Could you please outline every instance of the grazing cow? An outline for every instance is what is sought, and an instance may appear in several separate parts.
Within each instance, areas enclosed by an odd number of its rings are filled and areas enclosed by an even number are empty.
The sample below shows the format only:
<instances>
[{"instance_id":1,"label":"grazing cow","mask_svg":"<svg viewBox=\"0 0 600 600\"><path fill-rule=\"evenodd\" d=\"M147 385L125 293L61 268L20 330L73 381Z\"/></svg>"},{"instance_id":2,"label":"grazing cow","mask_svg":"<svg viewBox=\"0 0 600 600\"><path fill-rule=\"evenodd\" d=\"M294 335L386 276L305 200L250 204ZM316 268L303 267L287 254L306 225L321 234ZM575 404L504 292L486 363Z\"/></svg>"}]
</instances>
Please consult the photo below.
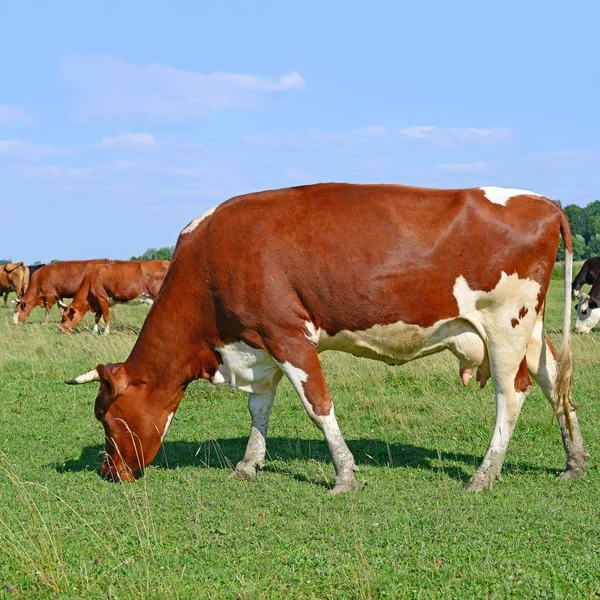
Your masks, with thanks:
<instances>
[{"instance_id":1,"label":"grazing cow","mask_svg":"<svg viewBox=\"0 0 600 600\"><path fill-rule=\"evenodd\" d=\"M26 290L29 283L30 274L29 269L22 261L18 263L10 263L0 266L0 295L4 295L4 305L6 308L8 295L10 291L15 291L18 297L22 297Z\"/></svg>"},{"instance_id":2,"label":"grazing cow","mask_svg":"<svg viewBox=\"0 0 600 600\"><path fill-rule=\"evenodd\" d=\"M355 461L340 431L317 353L326 350L339 350L397 365L447 349L458 356L463 383L478 366L482 383L491 374L496 394L496 422L488 451L465 489L477 491L489 488L499 476L508 444L533 377L549 399L558 418L567 457L566 479L585 474L585 447L570 399L572 387L570 324L572 241L566 214L555 203L531 192L493 187L458 190L441 190L389 185L320 184L235 197L191 222L180 234L167 277L126 362L103 365L66 383L100 382L94 413L104 426L107 453L101 471L105 478L131 482L155 457L189 382L201 378L247 391L252 427L245 455L231 476L252 477L264 464L268 420L278 383L284 374L296 390L308 414L325 436L336 472L334 494L355 489ZM544 329L544 306L560 235L567 250L563 339L560 355L553 347Z\"/></svg>"},{"instance_id":3,"label":"grazing cow","mask_svg":"<svg viewBox=\"0 0 600 600\"><path fill-rule=\"evenodd\" d=\"M581 288L585 285L593 285L600 275L600 257L591 257L585 261L582 267L572 282L572 294L574 298L579 296Z\"/></svg>"},{"instance_id":4,"label":"grazing cow","mask_svg":"<svg viewBox=\"0 0 600 600\"><path fill-rule=\"evenodd\" d=\"M600 320L600 278L597 278L588 295L582 292L579 295L576 307L577 314L576 321L573 332L581 334L589 333L596 325Z\"/></svg>"},{"instance_id":5,"label":"grazing cow","mask_svg":"<svg viewBox=\"0 0 600 600\"><path fill-rule=\"evenodd\" d=\"M50 311L53 305L60 299L73 298L78 290L87 271L97 264L108 263L108 258L100 259L68 261L62 261L44 266L35 272L31 279L30 285L24 295L15 305L13 321L15 325L26 320L35 306L45 307L46 314L44 323L48 323Z\"/></svg>"},{"instance_id":6,"label":"grazing cow","mask_svg":"<svg viewBox=\"0 0 600 600\"><path fill-rule=\"evenodd\" d=\"M71 304L64 309L59 329L63 333L72 333L87 311L95 312L95 324L93 329L94 333L98 333L98 324L102 316L105 324L104 335L108 335L110 330L110 308L111 300L117 303L129 302L141 296L152 299L157 296L166 274L170 261L153 260L145 261L134 261L117 261L96 266L87 273Z\"/></svg>"}]
</instances>

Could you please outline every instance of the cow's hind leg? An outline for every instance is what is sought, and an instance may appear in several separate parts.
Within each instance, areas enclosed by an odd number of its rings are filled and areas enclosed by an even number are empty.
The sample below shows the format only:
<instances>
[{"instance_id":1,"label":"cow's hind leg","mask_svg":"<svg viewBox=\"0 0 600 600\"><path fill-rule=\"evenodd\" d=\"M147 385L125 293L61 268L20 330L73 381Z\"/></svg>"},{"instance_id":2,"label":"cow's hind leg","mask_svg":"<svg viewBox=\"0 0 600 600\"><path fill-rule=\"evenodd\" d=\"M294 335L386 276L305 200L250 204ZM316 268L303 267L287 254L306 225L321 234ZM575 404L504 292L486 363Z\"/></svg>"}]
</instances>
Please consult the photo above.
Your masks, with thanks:
<instances>
[{"instance_id":1,"label":"cow's hind leg","mask_svg":"<svg viewBox=\"0 0 600 600\"><path fill-rule=\"evenodd\" d=\"M487 451L482 462L465 487L466 491L481 491L492 488L495 480L499 479L506 452L523 403L531 386L525 356L522 357L520 364L516 364L512 352L508 352L504 349L497 349L491 348L491 374L495 389L496 401L496 421L492 437Z\"/></svg>"},{"instance_id":2,"label":"cow's hind leg","mask_svg":"<svg viewBox=\"0 0 600 600\"><path fill-rule=\"evenodd\" d=\"M543 319L540 314L527 347L527 362L529 371L542 390L554 410L555 404L553 389L557 371L557 352L545 333ZM586 472L585 459L587 455L584 442L575 410L571 406L570 413L570 418L572 426L572 438L570 435L563 409L561 405L557 411L557 419L561 430L561 434L566 455L566 469L561 476L567 479L583 476Z\"/></svg>"},{"instance_id":3,"label":"cow's hind leg","mask_svg":"<svg viewBox=\"0 0 600 600\"><path fill-rule=\"evenodd\" d=\"M248 406L252 421L252 425L249 439L243 459L238 463L230 477L235 478L244 478L256 476L258 470L264 469L266 449L266 438L269 418L272 406L274 401L276 389L276 384L272 389L267 392L262 394L250 393L248 399Z\"/></svg>"},{"instance_id":4,"label":"cow's hind leg","mask_svg":"<svg viewBox=\"0 0 600 600\"><path fill-rule=\"evenodd\" d=\"M323 372L318 357L316 348L307 340L305 343L297 342L291 347L271 351L272 356L276 359L282 371L287 377L298 394L309 416L312 420L323 433L330 451L336 475L334 488L330 490L330 494L337 494L357 489L357 483L353 474L358 470L355 464L353 456L345 442L336 420L334 409Z\"/></svg>"}]
</instances>

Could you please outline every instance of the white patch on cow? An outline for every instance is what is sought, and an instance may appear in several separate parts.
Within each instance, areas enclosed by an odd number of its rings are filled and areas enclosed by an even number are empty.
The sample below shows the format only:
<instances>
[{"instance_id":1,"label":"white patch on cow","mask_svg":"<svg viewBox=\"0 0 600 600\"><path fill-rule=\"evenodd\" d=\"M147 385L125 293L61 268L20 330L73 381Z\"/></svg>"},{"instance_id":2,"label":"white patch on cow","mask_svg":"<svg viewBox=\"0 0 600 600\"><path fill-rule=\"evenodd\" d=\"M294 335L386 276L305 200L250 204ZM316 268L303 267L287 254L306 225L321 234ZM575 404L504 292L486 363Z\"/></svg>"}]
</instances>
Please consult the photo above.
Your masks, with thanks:
<instances>
[{"instance_id":1,"label":"white patch on cow","mask_svg":"<svg viewBox=\"0 0 600 600\"><path fill-rule=\"evenodd\" d=\"M513 375L514 367L523 357L537 318L536 309L540 287L539 283L529 279L520 279L516 273L508 275L502 271L499 282L494 289L488 292L477 290L471 290L466 280L460 275L456 280L453 291L459 307L460 316L471 324L478 332L493 355L494 366L493 375L495 385Z\"/></svg>"},{"instance_id":2,"label":"white patch on cow","mask_svg":"<svg viewBox=\"0 0 600 600\"><path fill-rule=\"evenodd\" d=\"M254 348L241 341L215 348L221 355L223 362L211 380L214 385L226 384L243 391L258 394L268 393L278 382L282 375L278 365L268 352Z\"/></svg>"},{"instance_id":3,"label":"white patch on cow","mask_svg":"<svg viewBox=\"0 0 600 600\"><path fill-rule=\"evenodd\" d=\"M14 325L18 325L19 323L19 313L15 311L17 310L15 309L12 322Z\"/></svg>"},{"instance_id":4,"label":"white patch on cow","mask_svg":"<svg viewBox=\"0 0 600 600\"><path fill-rule=\"evenodd\" d=\"M92 333L97 334L99 333L99 327L97 323L95 323L92 330Z\"/></svg>"},{"instance_id":5,"label":"white patch on cow","mask_svg":"<svg viewBox=\"0 0 600 600\"><path fill-rule=\"evenodd\" d=\"M166 434L168 430L174 415L174 412L172 412L168 415L167 419L163 432L161 436L161 442L163 441Z\"/></svg>"},{"instance_id":6,"label":"white patch on cow","mask_svg":"<svg viewBox=\"0 0 600 600\"><path fill-rule=\"evenodd\" d=\"M217 207L213 207L206 212L202 215L196 218L189 223L181 232L181 234L186 234L192 232L202 221L208 217L213 214Z\"/></svg>"},{"instance_id":7,"label":"white patch on cow","mask_svg":"<svg viewBox=\"0 0 600 600\"><path fill-rule=\"evenodd\" d=\"M103 334L104 336L109 335L110 331L110 326L111 325L107 324L104 330Z\"/></svg>"},{"instance_id":8,"label":"white patch on cow","mask_svg":"<svg viewBox=\"0 0 600 600\"><path fill-rule=\"evenodd\" d=\"M541 195L530 191L510 188L504 188L492 186L478 188L483 191L486 197L490 202L504 206L505 206L508 200L514 196L525 195L541 196Z\"/></svg>"},{"instance_id":9,"label":"white patch on cow","mask_svg":"<svg viewBox=\"0 0 600 600\"><path fill-rule=\"evenodd\" d=\"M425 328L417 325L398 322L387 325L376 325L366 330L351 331L345 329L330 337L325 330L321 330L317 351L338 350L396 365L400 365L425 356L449 349L460 359L469 364L476 366L481 363L480 357L485 356L484 345L477 331L473 326L461 319L448 319L439 321L430 327Z\"/></svg>"},{"instance_id":10,"label":"white patch on cow","mask_svg":"<svg viewBox=\"0 0 600 600\"><path fill-rule=\"evenodd\" d=\"M576 307L577 314L576 321L574 328L575 333L589 333L592 329L600 320L600 308L590 308L589 303L589 294L582 293L579 301Z\"/></svg>"},{"instance_id":11,"label":"white patch on cow","mask_svg":"<svg viewBox=\"0 0 600 600\"><path fill-rule=\"evenodd\" d=\"M316 346L318 345L321 330L316 328L314 324L310 321L305 321L305 326L307 330L304 335L310 342Z\"/></svg>"}]
</instances>

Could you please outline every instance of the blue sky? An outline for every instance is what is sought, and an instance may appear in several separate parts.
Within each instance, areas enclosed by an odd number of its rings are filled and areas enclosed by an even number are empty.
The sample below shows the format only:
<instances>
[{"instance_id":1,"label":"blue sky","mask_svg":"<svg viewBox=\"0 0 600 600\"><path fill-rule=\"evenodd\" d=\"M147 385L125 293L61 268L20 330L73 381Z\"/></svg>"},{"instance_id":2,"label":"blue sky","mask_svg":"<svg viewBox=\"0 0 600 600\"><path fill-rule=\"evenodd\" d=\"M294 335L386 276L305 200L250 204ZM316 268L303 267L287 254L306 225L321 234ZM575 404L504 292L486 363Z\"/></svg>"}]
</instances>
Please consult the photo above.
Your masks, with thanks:
<instances>
[{"instance_id":1,"label":"blue sky","mask_svg":"<svg viewBox=\"0 0 600 600\"><path fill-rule=\"evenodd\" d=\"M227 2L223 1L15 2L0 0L0 168L3 233L0 237L0 257L27 261L94 257L127 258L152 246L174 245L180 230L193 218L235 194L321 181L380 182L442 187L497 185L530 189L566 203L585 204L600 197L599 61L597 30L600 14L599 3L529 2Z\"/></svg>"}]
</instances>

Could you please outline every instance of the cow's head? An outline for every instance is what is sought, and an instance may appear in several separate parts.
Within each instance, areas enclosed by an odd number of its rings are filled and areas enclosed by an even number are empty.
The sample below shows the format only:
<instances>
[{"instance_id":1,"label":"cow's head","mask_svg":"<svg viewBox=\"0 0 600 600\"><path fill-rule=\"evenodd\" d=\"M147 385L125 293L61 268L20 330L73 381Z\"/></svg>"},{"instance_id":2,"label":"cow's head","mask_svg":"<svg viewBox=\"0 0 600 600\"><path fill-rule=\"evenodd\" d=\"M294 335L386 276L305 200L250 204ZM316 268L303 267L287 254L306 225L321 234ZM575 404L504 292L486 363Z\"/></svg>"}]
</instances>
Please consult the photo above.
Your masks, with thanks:
<instances>
[{"instance_id":1,"label":"cow's head","mask_svg":"<svg viewBox=\"0 0 600 600\"><path fill-rule=\"evenodd\" d=\"M576 323L574 329L575 333L589 333L594 326L600 321L600 308L597 301L589 296L589 294L581 293L576 307L577 313Z\"/></svg>"},{"instance_id":2,"label":"cow's head","mask_svg":"<svg viewBox=\"0 0 600 600\"><path fill-rule=\"evenodd\" d=\"M95 416L104 426L106 445L106 456L102 465L101 473L104 478L115 481L133 481L157 454L167 429L183 395L183 388L175 393L160 389L146 381L131 379L126 367L123 363L99 365L95 370L65 382L72 385L100 381L100 386L95 403Z\"/></svg>"},{"instance_id":3,"label":"cow's head","mask_svg":"<svg viewBox=\"0 0 600 600\"><path fill-rule=\"evenodd\" d=\"M34 302L25 302L21 297L17 300L13 300L14 306L13 324L17 325L21 322L27 319L34 307Z\"/></svg>"},{"instance_id":4,"label":"cow's head","mask_svg":"<svg viewBox=\"0 0 600 600\"><path fill-rule=\"evenodd\" d=\"M61 321L59 325L59 333L71 334L74 331L84 314L84 312L79 310L72 304L63 308Z\"/></svg>"}]
</instances>

